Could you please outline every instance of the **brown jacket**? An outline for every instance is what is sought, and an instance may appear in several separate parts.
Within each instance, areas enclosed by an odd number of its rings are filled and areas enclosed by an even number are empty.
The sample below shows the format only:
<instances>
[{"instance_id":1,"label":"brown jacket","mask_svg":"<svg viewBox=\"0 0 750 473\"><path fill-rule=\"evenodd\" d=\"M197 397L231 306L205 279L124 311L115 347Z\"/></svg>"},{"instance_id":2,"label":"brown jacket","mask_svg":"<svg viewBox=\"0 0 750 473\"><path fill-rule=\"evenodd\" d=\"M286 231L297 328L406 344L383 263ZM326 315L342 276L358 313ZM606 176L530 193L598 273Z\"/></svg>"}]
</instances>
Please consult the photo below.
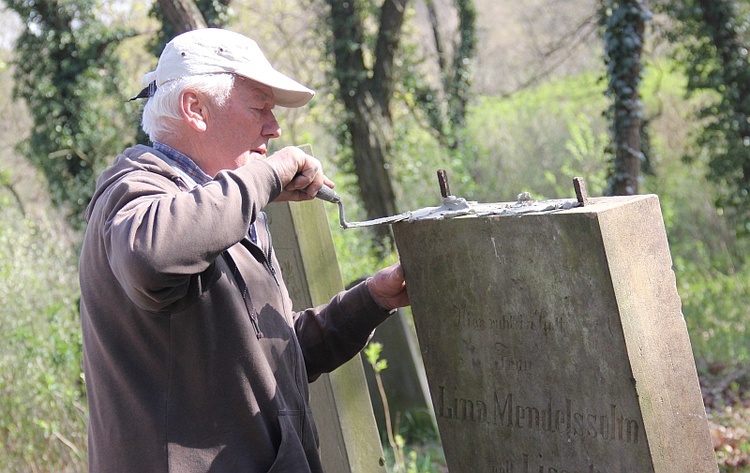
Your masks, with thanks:
<instances>
[{"instance_id":1,"label":"brown jacket","mask_svg":"<svg viewBox=\"0 0 750 473\"><path fill-rule=\"evenodd\" d=\"M80 261L81 307L86 385L89 407L89 464L92 472L321 472L317 435L310 411L308 382L348 360L365 345L372 330L390 314L376 305L364 284L337 295L328 305L294 314L272 248L262 208L280 193L280 182L271 167L259 158L234 171L221 171L211 183L191 190L181 177L147 146L128 148L100 178L87 215L88 225ZM249 225L257 220L258 245L247 238Z\"/></svg>"}]
</instances>

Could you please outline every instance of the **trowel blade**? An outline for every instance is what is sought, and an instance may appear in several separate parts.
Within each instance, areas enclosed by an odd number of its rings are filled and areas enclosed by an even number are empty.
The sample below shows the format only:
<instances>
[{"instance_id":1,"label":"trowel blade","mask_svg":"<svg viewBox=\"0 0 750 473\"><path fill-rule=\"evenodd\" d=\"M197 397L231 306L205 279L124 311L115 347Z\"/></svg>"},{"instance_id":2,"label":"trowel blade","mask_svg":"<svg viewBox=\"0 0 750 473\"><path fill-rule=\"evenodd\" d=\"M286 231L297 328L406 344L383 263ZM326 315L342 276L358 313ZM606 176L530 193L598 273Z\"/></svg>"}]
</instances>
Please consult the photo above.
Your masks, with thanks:
<instances>
[{"instance_id":1,"label":"trowel blade","mask_svg":"<svg viewBox=\"0 0 750 473\"><path fill-rule=\"evenodd\" d=\"M389 216L363 221L357 222L347 222L343 220L340 221L342 228L356 228L374 226L379 225L390 224L408 219L409 217L409 212L405 213Z\"/></svg>"}]
</instances>

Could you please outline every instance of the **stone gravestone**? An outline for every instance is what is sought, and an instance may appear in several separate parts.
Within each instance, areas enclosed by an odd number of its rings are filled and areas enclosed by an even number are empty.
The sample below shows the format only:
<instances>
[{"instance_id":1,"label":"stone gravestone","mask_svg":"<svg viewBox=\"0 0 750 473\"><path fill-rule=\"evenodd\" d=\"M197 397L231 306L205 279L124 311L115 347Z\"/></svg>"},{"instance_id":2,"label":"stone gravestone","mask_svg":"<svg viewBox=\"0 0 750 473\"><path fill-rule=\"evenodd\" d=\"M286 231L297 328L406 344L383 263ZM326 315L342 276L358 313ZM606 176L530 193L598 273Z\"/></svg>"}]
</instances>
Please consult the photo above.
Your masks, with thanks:
<instances>
[{"instance_id":1,"label":"stone gravestone","mask_svg":"<svg viewBox=\"0 0 750 473\"><path fill-rule=\"evenodd\" d=\"M385 462L360 357L355 357L331 373L323 375L310 385L311 405L320 438L322 463L327 473L385 473ZM321 200L299 203L274 203L267 207L273 243L295 310L300 310L326 303L337 293L344 289L324 207Z\"/></svg>"},{"instance_id":2,"label":"stone gravestone","mask_svg":"<svg viewBox=\"0 0 750 473\"><path fill-rule=\"evenodd\" d=\"M449 470L454 473L690 473L718 471L678 292L657 196L592 198L586 206L545 212L395 223L394 230L409 289L416 328Z\"/></svg>"}]
</instances>

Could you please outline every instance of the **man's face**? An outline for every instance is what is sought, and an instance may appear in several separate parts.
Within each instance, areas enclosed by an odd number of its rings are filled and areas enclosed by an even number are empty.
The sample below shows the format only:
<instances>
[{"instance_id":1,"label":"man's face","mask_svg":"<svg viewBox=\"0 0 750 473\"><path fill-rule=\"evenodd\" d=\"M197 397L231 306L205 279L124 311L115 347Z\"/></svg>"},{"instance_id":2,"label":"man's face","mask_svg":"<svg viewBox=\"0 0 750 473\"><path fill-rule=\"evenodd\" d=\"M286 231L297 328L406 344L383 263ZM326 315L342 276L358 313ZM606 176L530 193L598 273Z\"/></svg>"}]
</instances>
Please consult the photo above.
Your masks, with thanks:
<instances>
[{"instance_id":1,"label":"man's face","mask_svg":"<svg viewBox=\"0 0 750 473\"><path fill-rule=\"evenodd\" d=\"M238 77L227 101L220 107L213 106L208 118L205 138L211 147L212 163L217 166L216 172L221 169L235 169L245 164L252 153L265 155L270 139L279 137L281 130L273 112L275 101L272 88L243 78Z\"/></svg>"}]
</instances>

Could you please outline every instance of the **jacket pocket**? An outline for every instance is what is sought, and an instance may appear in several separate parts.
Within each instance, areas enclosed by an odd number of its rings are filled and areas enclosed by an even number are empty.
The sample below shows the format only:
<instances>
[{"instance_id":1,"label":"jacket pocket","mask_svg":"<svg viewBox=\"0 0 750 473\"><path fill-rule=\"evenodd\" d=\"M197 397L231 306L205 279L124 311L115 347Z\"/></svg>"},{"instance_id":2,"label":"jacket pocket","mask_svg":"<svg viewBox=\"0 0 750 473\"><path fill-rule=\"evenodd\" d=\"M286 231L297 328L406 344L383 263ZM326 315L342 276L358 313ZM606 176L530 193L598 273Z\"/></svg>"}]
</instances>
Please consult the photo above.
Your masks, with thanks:
<instances>
[{"instance_id":1,"label":"jacket pocket","mask_svg":"<svg viewBox=\"0 0 750 473\"><path fill-rule=\"evenodd\" d=\"M287 473L322 472L315 436L314 429L309 420L299 411L280 411L278 417L281 435L281 441L276 459L267 473ZM303 438L309 432L311 438L303 443Z\"/></svg>"}]
</instances>

